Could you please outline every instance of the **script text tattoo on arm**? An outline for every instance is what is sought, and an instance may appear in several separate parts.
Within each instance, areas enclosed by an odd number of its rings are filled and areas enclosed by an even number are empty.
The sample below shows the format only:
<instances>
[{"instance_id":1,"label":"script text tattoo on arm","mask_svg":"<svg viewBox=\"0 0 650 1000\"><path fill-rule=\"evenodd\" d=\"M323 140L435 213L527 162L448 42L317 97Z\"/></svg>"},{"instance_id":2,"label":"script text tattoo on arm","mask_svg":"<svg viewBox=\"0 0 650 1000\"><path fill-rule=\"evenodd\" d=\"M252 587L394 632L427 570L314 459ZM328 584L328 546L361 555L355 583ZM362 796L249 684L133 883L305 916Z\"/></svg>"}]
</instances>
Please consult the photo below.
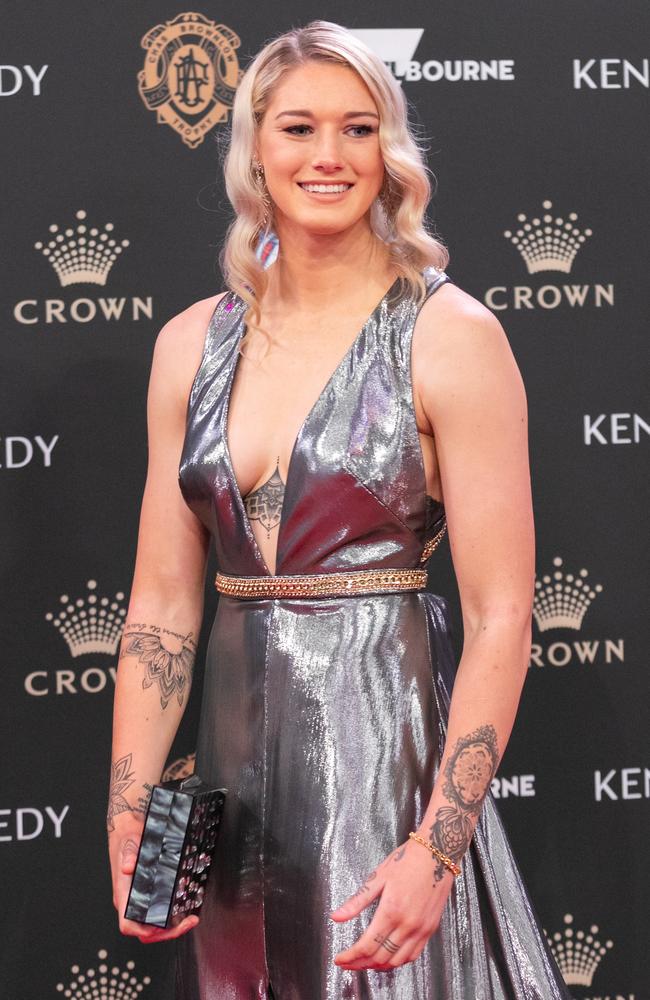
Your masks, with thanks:
<instances>
[{"instance_id":1,"label":"script text tattoo on arm","mask_svg":"<svg viewBox=\"0 0 650 1000\"><path fill-rule=\"evenodd\" d=\"M462 858L471 840L476 818L479 814L497 768L499 757L496 731L492 725L483 725L457 741L447 762L444 773L446 780L442 791L449 804L439 808L429 834L431 843L458 864ZM441 862L434 858L436 865L434 872L434 883L441 880L446 870Z\"/></svg>"},{"instance_id":2,"label":"script text tattoo on arm","mask_svg":"<svg viewBox=\"0 0 650 1000\"><path fill-rule=\"evenodd\" d=\"M160 692L161 708L165 709L170 700L176 695L178 704L182 706L185 693L189 691L196 652L196 645L191 632L184 635L158 626L127 622L124 628L121 658L134 654L139 662L145 666L145 673L142 683L144 689L156 684Z\"/></svg>"},{"instance_id":3,"label":"script text tattoo on arm","mask_svg":"<svg viewBox=\"0 0 650 1000\"><path fill-rule=\"evenodd\" d=\"M130 805L124 793L136 782L132 768L132 754L130 753L112 762L111 771L107 817L107 828L109 833L115 829L114 818L119 814L127 811L137 814L145 814L152 791L152 785L146 782L142 786L144 793L139 795L136 806Z\"/></svg>"}]
</instances>

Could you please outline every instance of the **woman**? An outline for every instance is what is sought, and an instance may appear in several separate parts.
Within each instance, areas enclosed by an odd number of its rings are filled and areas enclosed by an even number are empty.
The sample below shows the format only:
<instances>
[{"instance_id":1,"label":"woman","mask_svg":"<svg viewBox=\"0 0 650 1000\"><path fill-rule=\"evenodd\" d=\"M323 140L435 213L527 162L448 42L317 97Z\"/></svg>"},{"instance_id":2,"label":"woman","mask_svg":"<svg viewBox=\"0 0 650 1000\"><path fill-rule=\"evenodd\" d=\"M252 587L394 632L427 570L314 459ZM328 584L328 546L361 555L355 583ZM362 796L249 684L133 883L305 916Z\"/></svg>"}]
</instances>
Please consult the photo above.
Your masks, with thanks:
<instances>
[{"instance_id":1,"label":"woman","mask_svg":"<svg viewBox=\"0 0 650 1000\"><path fill-rule=\"evenodd\" d=\"M488 790L510 734L529 658L534 552L524 387L503 330L491 312L448 280L446 250L422 225L430 188L421 154L409 130L403 92L377 57L339 25L318 21L273 40L255 58L237 89L225 178L236 214L222 260L229 291L191 306L163 327L155 346L149 397L150 462L143 502L135 572L116 688L109 834L115 901L122 931L148 943L178 937L177 1000L262 997L283 1000L389 997L402 1000L569 997L536 920ZM202 913L165 932L122 919L149 786L158 781L187 699L202 610L206 550L215 541L220 599L209 642L195 768L206 781L229 788L216 859ZM463 612L464 646L456 677L445 600L424 590L427 563L447 527ZM277 262L264 267L264 233L280 238Z\"/></svg>"}]
</instances>

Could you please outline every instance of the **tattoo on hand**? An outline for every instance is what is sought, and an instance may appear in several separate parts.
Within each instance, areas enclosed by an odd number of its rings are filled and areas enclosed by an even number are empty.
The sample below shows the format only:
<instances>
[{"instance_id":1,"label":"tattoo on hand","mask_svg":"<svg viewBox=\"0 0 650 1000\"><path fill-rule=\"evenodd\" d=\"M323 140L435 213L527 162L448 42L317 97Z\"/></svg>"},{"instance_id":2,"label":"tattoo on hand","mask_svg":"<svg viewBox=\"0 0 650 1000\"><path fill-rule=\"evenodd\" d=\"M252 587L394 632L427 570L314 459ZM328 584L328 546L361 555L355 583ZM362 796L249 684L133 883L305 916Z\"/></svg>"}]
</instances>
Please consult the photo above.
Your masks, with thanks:
<instances>
[{"instance_id":1,"label":"tattoo on hand","mask_svg":"<svg viewBox=\"0 0 650 1000\"><path fill-rule=\"evenodd\" d=\"M382 935L378 934L372 939L376 942L381 945L392 954L395 954L399 949L399 945L395 944L388 936L383 937Z\"/></svg>"},{"instance_id":2,"label":"tattoo on hand","mask_svg":"<svg viewBox=\"0 0 650 1000\"><path fill-rule=\"evenodd\" d=\"M458 740L446 765L444 773L446 780L442 793L451 804L440 808L430 832L430 839L433 845L457 863L462 859L473 834L475 819L479 814L497 767L499 758L496 731L492 725L485 725ZM447 868L437 860L434 872L434 883L441 880Z\"/></svg>"},{"instance_id":3,"label":"tattoo on hand","mask_svg":"<svg viewBox=\"0 0 650 1000\"><path fill-rule=\"evenodd\" d=\"M375 870L367 876L365 881L363 885L352 895L357 896L362 894L362 893L371 891L371 887L367 884L375 878L377 874L377 870Z\"/></svg>"},{"instance_id":4,"label":"tattoo on hand","mask_svg":"<svg viewBox=\"0 0 650 1000\"><path fill-rule=\"evenodd\" d=\"M403 857L405 853L406 849L406 845L403 846L394 852L393 857L394 862L400 861Z\"/></svg>"},{"instance_id":5,"label":"tattoo on hand","mask_svg":"<svg viewBox=\"0 0 650 1000\"><path fill-rule=\"evenodd\" d=\"M137 853L139 848L137 843L133 839L129 838L123 843L122 851L123 849L123 853L132 852Z\"/></svg>"},{"instance_id":6,"label":"tattoo on hand","mask_svg":"<svg viewBox=\"0 0 650 1000\"><path fill-rule=\"evenodd\" d=\"M137 655L139 662L145 665L145 675L142 682L144 690L156 683L160 689L161 705L163 710L176 693L178 705L182 705L185 692L190 686L196 650L196 646L191 632L185 635L157 626L127 622L124 628L121 658L131 654Z\"/></svg>"}]
</instances>

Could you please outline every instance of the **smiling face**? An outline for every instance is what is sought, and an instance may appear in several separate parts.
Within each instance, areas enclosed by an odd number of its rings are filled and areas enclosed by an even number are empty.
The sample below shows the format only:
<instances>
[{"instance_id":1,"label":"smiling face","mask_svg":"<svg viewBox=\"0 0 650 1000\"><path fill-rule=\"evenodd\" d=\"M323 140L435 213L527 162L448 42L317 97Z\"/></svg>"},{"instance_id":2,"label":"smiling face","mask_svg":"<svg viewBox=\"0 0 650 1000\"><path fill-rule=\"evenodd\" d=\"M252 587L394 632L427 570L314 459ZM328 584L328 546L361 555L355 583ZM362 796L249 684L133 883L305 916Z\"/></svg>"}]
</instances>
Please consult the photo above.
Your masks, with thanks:
<instances>
[{"instance_id":1,"label":"smiling face","mask_svg":"<svg viewBox=\"0 0 650 1000\"><path fill-rule=\"evenodd\" d=\"M315 235L331 235L348 229L363 220L369 229L369 210L383 184L384 168L378 137L379 116L377 106L361 77L350 67L326 62L310 61L285 73L276 87L258 133L258 157L264 168L265 182L275 206L274 213L279 231L285 223L293 224Z\"/></svg>"}]
</instances>

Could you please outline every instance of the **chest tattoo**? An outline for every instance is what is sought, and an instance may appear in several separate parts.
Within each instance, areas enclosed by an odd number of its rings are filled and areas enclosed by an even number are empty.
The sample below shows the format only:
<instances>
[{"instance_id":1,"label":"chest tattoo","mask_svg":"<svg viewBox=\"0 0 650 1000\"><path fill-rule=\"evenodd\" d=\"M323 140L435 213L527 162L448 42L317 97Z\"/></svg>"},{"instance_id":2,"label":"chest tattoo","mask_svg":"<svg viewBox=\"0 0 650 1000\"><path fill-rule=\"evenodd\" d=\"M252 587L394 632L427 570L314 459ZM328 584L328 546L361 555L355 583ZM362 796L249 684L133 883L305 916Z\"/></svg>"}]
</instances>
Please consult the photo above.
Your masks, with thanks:
<instances>
[{"instance_id":1,"label":"chest tattoo","mask_svg":"<svg viewBox=\"0 0 650 1000\"><path fill-rule=\"evenodd\" d=\"M271 538L270 531L279 525L280 521L285 488L285 484L279 475L279 458L275 470L269 479L258 488L247 495L244 499L245 506L250 521L258 520L267 531L267 538Z\"/></svg>"}]
</instances>

